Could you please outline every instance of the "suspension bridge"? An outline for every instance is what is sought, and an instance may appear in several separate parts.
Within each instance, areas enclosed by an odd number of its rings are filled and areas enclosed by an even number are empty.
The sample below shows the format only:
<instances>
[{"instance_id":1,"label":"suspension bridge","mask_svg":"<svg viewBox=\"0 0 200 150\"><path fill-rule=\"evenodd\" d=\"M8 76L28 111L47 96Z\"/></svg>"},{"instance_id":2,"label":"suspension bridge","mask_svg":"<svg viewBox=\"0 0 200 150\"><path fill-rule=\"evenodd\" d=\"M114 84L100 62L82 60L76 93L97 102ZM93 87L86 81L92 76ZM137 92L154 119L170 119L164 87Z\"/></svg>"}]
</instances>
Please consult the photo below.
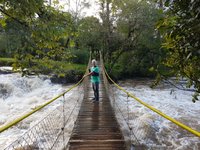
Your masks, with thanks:
<instances>
[{"instance_id":1,"label":"suspension bridge","mask_svg":"<svg viewBox=\"0 0 200 150\"><path fill-rule=\"evenodd\" d=\"M0 133L4 132L15 126L20 122L49 105L53 102L57 100L63 101L63 105L58 107L50 112L50 113L25 133L21 137L14 141L4 148L4 150L35 150L40 149L44 150L48 149L63 150L67 149L72 150L113 150L144 149L154 149L151 147L146 147L139 139L140 135L137 131L138 128L130 126L129 119L130 117L129 112L126 116L116 102L116 97L114 94L112 86L116 86L117 88L125 93L127 97L127 101L134 98L135 100L164 118L170 121L182 130L190 134L200 137L200 132L199 132L180 122L170 117L139 99L118 85L110 78L105 69L102 58L100 58L99 65L101 69L100 99L98 103L92 103L93 92L88 77L82 79L76 84L63 93L45 103L19 118L0 128ZM81 92L78 93L78 99L70 112L66 110L67 101L65 94L76 88L81 88ZM78 115L73 125L73 129L69 136L70 138L67 137L68 131L67 127L71 116L78 108ZM120 120L119 114L123 120L124 118L125 126ZM89 60L87 71L90 66L90 62ZM153 135L152 131L148 131L149 134ZM128 113L130 108L126 108ZM113 85L110 84L111 81Z\"/></svg>"}]
</instances>

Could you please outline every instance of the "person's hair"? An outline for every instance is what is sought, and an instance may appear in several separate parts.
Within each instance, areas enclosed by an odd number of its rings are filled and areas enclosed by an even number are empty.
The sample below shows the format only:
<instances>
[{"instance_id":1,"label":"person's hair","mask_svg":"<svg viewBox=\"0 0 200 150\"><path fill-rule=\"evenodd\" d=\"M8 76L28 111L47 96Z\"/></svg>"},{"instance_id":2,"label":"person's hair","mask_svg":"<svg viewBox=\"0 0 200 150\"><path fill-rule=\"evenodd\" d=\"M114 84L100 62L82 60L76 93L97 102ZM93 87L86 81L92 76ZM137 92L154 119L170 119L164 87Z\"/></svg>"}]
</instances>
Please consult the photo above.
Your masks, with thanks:
<instances>
[{"instance_id":1,"label":"person's hair","mask_svg":"<svg viewBox=\"0 0 200 150\"><path fill-rule=\"evenodd\" d=\"M92 65L96 66L97 63L95 59L92 60Z\"/></svg>"}]
</instances>

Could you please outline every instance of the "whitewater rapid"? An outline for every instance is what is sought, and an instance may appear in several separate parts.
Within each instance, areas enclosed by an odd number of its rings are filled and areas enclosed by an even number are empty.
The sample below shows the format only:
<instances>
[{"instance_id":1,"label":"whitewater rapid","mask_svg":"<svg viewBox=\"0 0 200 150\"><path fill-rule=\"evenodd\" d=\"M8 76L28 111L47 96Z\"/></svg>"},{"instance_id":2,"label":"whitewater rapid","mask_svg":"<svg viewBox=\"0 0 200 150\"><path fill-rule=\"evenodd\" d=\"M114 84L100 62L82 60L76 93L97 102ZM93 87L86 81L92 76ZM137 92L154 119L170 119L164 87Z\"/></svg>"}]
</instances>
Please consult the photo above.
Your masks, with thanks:
<instances>
[{"instance_id":1,"label":"whitewater rapid","mask_svg":"<svg viewBox=\"0 0 200 150\"><path fill-rule=\"evenodd\" d=\"M53 84L48 77L44 76L39 76L23 77L18 73L14 73L10 74L0 74L0 127L12 121L35 108L46 102L67 90L72 85L63 86L59 84ZM0 134L0 149L4 148L24 133L31 127L34 125L46 115L57 107L62 104L62 98L61 98L51 104L47 107L43 108L40 112L32 115L27 119L20 123L16 126ZM70 101L68 102L71 108L75 102L72 97L73 90L65 95L65 99Z\"/></svg>"},{"instance_id":2,"label":"whitewater rapid","mask_svg":"<svg viewBox=\"0 0 200 150\"><path fill-rule=\"evenodd\" d=\"M200 139L177 126L143 106L139 103L129 97L121 91L113 87L113 90L116 96L116 102L120 107L126 120L122 122L125 123L128 119L128 113L129 115L129 123L136 137L131 136L134 142L136 138L143 145L150 147L157 150L200 150ZM58 84L54 84L45 76L41 76L21 77L21 75L17 73L11 74L0 74L0 127L28 112L34 108L44 103L68 89L72 85L66 86ZM125 89L142 100L147 103L171 117L185 124L198 131L200 131L200 102L192 103L192 92L179 90L171 86L165 84L153 89L149 88L151 81L148 79L143 79L141 80L128 80L118 83ZM40 111L18 125L0 134L0 148L4 147L12 142L25 132L50 111L62 104L62 98L49 106L44 108L44 111ZM73 91L67 94L66 96L69 109L72 108L75 102L73 98ZM122 130L127 130L127 127L122 125ZM76 120L76 116L74 116L74 120ZM73 129L73 125L69 128Z\"/></svg>"},{"instance_id":3,"label":"whitewater rapid","mask_svg":"<svg viewBox=\"0 0 200 150\"><path fill-rule=\"evenodd\" d=\"M132 128L134 135L132 135L132 140L136 141L135 136L140 144L144 145L153 149L160 150L196 150L200 150L200 138L186 131L154 112L140 104L140 103L129 97L123 92L113 87L115 95L117 96L116 101L120 109L121 109L126 120L125 122L128 122ZM150 105L171 117L200 132L200 102L198 101L195 103L192 102L192 98L193 92L180 90L171 86L167 84L162 83L159 87L153 89L149 87L152 82L148 79L144 79L140 80L128 80L118 83L126 90L140 99L144 102ZM127 118L129 113L129 119Z\"/></svg>"}]
</instances>

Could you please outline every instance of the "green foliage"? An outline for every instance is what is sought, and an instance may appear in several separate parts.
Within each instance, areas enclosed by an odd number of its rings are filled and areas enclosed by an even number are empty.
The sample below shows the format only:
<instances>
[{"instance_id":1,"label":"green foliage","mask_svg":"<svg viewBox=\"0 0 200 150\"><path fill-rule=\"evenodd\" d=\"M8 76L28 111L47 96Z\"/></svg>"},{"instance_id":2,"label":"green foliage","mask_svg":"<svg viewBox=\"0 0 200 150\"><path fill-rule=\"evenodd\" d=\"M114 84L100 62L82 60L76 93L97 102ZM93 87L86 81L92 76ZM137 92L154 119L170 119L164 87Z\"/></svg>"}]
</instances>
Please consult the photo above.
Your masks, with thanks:
<instances>
[{"instance_id":1,"label":"green foliage","mask_svg":"<svg viewBox=\"0 0 200 150\"><path fill-rule=\"evenodd\" d=\"M90 50L95 51L100 50L102 42L101 41L102 39L100 29L101 31L101 25L98 19L98 18L91 16L93 17L86 17L80 20L78 24L78 36L76 40L80 49L85 48L89 49Z\"/></svg>"},{"instance_id":2,"label":"green foliage","mask_svg":"<svg viewBox=\"0 0 200 150\"><path fill-rule=\"evenodd\" d=\"M165 53L160 50L161 43L161 39L159 33L155 29L155 25L157 21L161 18L162 14L158 8L157 10L155 3L150 3L146 1L130 0L126 0L124 1L113 1L112 4L114 14L113 16L117 20L113 26L115 27L110 36L110 38L106 39L110 41L109 46L109 50L105 57L107 63L109 67L108 68L111 72L115 72L114 74L119 74L124 77L143 76L151 76L149 77L155 76L155 73L150 71L149 68L153 67L155 68L159 64L162 57L165 57ZM122 70L118 70L119 64L122 68ZM116 70L122 73L116 73L115 71Z\"/></svg>"},{"instance_id":3,"label":"green foliage","mask_svg":"<svg viewBox=\"0 0 200 150\"><path fill-rule=\"evenodd\" d=\"M112 79L116 79L117 80L122 79L127 76L123 76L125 75L123 71L123 67L124 68L121 64L116 64L113 68L112 73L111 71L111 75L110 73Z\"/></svg>"},{"instance_id":4,"label":"green foliage","mask_svg":"<svg viewBox=\"0 0 200 150\"><path fill-rule=\"evenodd\" d=\"M200 9L199 1L195 1L191 0L185 1L178 0L172 2L169 6L169 10L164 18L158 23L158 27L163 33L165 41L162 46L167 49L167 58L163 60L164 64L171 69L174 74L178 77L186 77L190 86L193 84L199 94L200 90L200 64L199 66L200 59L200 55L199 51L200 47L200 29L199 22L200 14L198 10ZM195 95L194 100L197 98Z\"/></svg>"},{"instance_id":5,"label":"green foliage","mask_svg":"<svg viewBox=\"0 0 200 150\"><path fill-rule=\"evenodd\" d=\"M44 60L32 60L26 65L30 65L29 69L24 68L22 69L21 67L22 76L30 75L35 74L42 74L51 75L52 82L65 84L68 83L73 83L79 81L82 77L85 72L86 66L86 65L81 64L77 64L71 63L64 61L55 61L47 59L42 59ZM16 60L12 58L0 58L0 65L3 66L10 66L12 65L15 69L15 66L13 65L19 64L23 64L29 62L25 60L21 60L20 63L18 59L16 63ZM18 70L12 70L15 71L20 71Z\"/></svg>"},{"instance_id":6,"label":"green foliage","mask_svg":"<svg viewBox=\"0 0 200 150\"><path fill-rule=\"evenodd\" d=\"M7 44L7 38L5 38L5 35L1 34L0 37L0 57L5 57L7 53L6 51L7 47L8 42Z\"/></svg>"},{"instance_id":7,"label":"green foliage","mask_svg":"<svg viewBox=\"0 0 200 150\"><path fill-rule=\"evenodd\" d=\"M15 61L13 58L0 58L0 66L11 66Z\"/></svg>"},{"instance_id":8,"label":"green foliage","mask_svg":"<svg viewBox=\"0 0 200 150\"><path fill-rule=\"evenodd\" d=\"M153 64L154 66L153 57L151 57L151 54L148 49L146 50L142 49L144 50L129 52L127 52L123 53L118 61L113 68L112 72L113 76L116 74L115 70L119 71L118 72L117 75L121 75L121 78L125 78L140 77L154 77L155 75L155 73L149 70L151 69L149 69ZM120 68L120 70L118 66L122 67ZM145 56L144 54L145 52Z\"/></svg>"},{"instance_id":9,"label":"green foliage","mask_svg":"<svg viewBox=\"0 0 200 150\"><path fill-rule=\"evenodd\" d=\"M23 68L21 68L22 73L23 77L24 75L35 74L42 74L51 75L53 74L57 76L57 77L68 76L70 71L74 70L73 71L78 73L79 75L83 75L85 73L86 65L80 64L68 63L70 62L64 61L55 61L47 59L42 59L44 60L29 60L31 61L23 60L19 61L13 64L12 66L15 68L15 66L14 65L18 63L19 64L28 65L30 66L29 69ZM28 63L28 64L25 63L29 62Z\"/></svg>"},{"instance_id":10,"label":"green foliage","mask_svg":"<svg viewBox=\"0 0 200 150\"><path fill-rule=\"evenodd\" d=\"M84 72L86 68L86 65L69 63L69 62L60 61L44 60L39 60L36 62L35 69L33 66L32 68L34 72L37 72L45 74L50 74L48 73L60 75L64 74L70 70L78 70L82 72Z\"/></svg>"},{"instance_id":11,"label":"green foliage","mask_svg":"<svg viewBox=\"0 0 200 150\"><path fill-rule=\"evenodd\" d=\"M89 56L88 48L95 48L91 46L96 44L90 44L96 42L96 39L93 39L89 36L96 37L97 33L96 29L96 25L100 25L97 19L93 17L87 21L83 21L79 23L80 29L79 33L77 24L78 18L74 21L74 16L67 12L63 12L58 9L58 1L53 4L54 7L48 6L46 2L42 0L30 1L25 0L15 1L10 0L6 1L0 1L0 11L2 16L0 19L1 26L0 27L0 44L1 42L0 48L1 56L14 57L16 61L12 61L14 70L22 70L23 75L35 73L38 74L55 74L59 77L63 77L70 76L71 72L76 72L78 74L83 74L85 71L85 65L77 65L77 63L87 64ZM90 28L91 34L89 35L84 31ZM92 24L93 21L95 23L89 27L82 24ZM83 43L84 39L90 39L90 41ZM2 64L10 64L7 59L6 63L3 62ZM77 39L79 34L80 39L83 38L81 40ZM93 32L93 31L96 32L94 35ZM85 27L80 27L83 25ZM80 47L82 49L77 49Z\"/></svg>"},{"instance_id":12,"label":"green foliage","mask_svg":"<svg viewBox=\"0 0 200 150\"><path fill-rule=\"evenodd\" d=\"M2 15L1 21L2 33L6 38L6 42L0 39L0 42L7 43L6 47L0 48L1 51L5 50L5 56L11 57L15 56L17 62L13 65L15 69L21 68L23 70L24 68L29 69L32 65L33 60L42 59L57 60L55 61L69 60L72 56L69 52L67 48L71 45L65 41L69 41L70 35L73 34L71 30L72 26L71 14L65 13L58 10L45 4L44 0L29 1L23 0L18 1L0 1L0 11ZM72 43L72 41L69 42Z\"/></svg>"},{"instance_id":13,"label":"green foliage","mask_svg":"<svg viewBox=\"0 0 200 150\"><path fill-rule=\"evenodd\" d=\"M80 64L87 64L88 63L89 55L89 51L86 49L73 49L71 50L72 58L71 57L70 62Z\"/></svg>"}]
</instances>

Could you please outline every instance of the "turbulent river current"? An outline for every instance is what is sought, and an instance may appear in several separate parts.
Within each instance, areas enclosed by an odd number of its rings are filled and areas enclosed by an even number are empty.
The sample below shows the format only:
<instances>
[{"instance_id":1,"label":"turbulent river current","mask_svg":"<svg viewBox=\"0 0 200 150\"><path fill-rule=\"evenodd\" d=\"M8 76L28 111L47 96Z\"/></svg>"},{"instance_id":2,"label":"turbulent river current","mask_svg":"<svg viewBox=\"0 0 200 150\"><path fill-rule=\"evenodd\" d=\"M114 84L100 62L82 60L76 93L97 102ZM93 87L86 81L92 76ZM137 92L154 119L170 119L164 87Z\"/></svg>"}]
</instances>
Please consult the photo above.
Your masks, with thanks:
<instances>
[{"instance_id":1,"label":"turbulent river current","mask_svg":"<svg viewBox=\"0 0 200 150\"><path fill-rule=\"evenodd\" d=\"M200 150L200 138L179 127L173 123L166 119L160 116L156 113L145 107L135 100L127 96L125 93L114 88L113 92L117 94L116 102L125 117L125 122L129 121L128 122L131 127L133 132L132 137L133 144L138 142L145 147L151 147L151 149L156 150ZM186 125L199 132L200 130L200 102L198 101L195 103L192 102L192 96L193 94L192 90L186 91L178 89L171 85L170 84L162 83L157 87L153 89L149 87L152 83L151 79L139 79L135 80L127 80L119 83L122 87L135 96L144 102L150 105L172 118Z\"/></svg>"},{"instance_id":2,"label":"turbulent river current","mask_svg":"<svg viewBox=\"0 0 200 150\"><path fill-rule=\"evenodd\" d=\"M0 127L12 121L35 108L46 102L67 90L72 85L64 86L60 85L51 83L50 79L44 76L39 76L23 77L17 73L10 74L0 74ZM61 100L59 100L54 102L39 113L36 113L21 123L14 127L0 134L0 149L4 148L16 139L25 132L44 116L50 111L62 104ZM73 94L69 92L66 97L69 97Z\"/></svg>"},{"instance_id":3,"label":"turbulent river current","mask_svg":"<svg viewBox=\"0 0 200 150\"><path fill-rule=\"evenodd\" d=\"M120 107L126 120L122 124L128 121L135 135L132 135L132 142L139 141L141 145L145 145L145 147L153 147L153 149L160 149L192 150L200 150L200 139L177 126L143 106L139 103L132 99L122 92L113 87L113 91L117 98L116 102ZM10 74L0 74L0 126L2 126L47 101L61 93L71 86L64 86L57 84L52 84L48 78L44 76L21 77L21 75L17 73ZM173 118L200 132L200 102L192 103L192 92L188 91L179 90L173 87L164 84L154 89L149 88L150 83L150 79L142 79L138 80L127 80L119 83L122 87L145 102ZM0 149L4 146L10 143L20 135L21 135L30 127L34 124L35 120L41 118L42 114L37 114L24 123L18 125L18 126L0 134ZM60 105L61 101L57 101L52 105L45 109L50 110Z\"/></svg>"}]
</instances>

